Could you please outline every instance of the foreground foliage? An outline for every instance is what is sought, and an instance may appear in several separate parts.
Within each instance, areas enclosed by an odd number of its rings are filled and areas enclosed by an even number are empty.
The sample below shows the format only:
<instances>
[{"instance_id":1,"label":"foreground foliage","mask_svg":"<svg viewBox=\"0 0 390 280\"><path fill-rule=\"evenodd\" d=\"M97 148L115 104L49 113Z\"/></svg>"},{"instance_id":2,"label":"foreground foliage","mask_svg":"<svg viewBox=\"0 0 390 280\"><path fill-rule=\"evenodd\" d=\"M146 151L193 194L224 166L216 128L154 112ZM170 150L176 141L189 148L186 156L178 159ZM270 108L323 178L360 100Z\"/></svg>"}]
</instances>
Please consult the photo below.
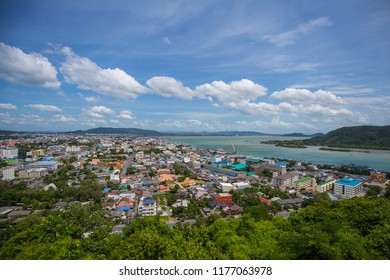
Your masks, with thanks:
<instances>
[{"instance_id":1,"label":"foreground foliage","mask_svg":"<svg viewBox=\"0 0 390 280\"><path fill-rule=\"evenodd\" d=\"M272 219L255 206L251 208L239 219L217 219L209 220L199 219L196 226L190 227L179 223L172 229L165 225L161 217L152 217L134 220L129 226L125 227L122 234L110 234L113 225L106 220L104 211L92 204L87 206L73 205L64 211L53 212L43 217L33 215L2 233L2 242L1 255L3 259L187 259L195 260L200 259L390 259L390 200L385 198L356 198L338 202L320 201L294 214L288 219L279 217ZM90 233L87 237L84 232Z\"/></svg>"}]
</instances>

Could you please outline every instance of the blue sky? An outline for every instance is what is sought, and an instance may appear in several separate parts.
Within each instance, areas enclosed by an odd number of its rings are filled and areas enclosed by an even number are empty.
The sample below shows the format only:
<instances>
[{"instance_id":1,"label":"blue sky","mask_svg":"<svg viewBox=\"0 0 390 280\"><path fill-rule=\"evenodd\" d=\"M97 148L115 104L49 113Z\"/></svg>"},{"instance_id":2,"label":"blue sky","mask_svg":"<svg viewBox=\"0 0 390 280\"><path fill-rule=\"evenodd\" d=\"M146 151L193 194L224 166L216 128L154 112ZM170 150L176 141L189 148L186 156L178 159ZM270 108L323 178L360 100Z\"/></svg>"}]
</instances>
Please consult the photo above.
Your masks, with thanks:
<instances>
[{"instance_id":1,"label":"blue sky","mask_svg":"<svg viewBox=\"0 0 390 280\"><path fill-rule=\"evenodd\" d=\"M302 132L307 133L326 132L342 126L390 124L390 32L390 2L386 0L304 1L209 1L52 1L2 0L0 6L0 129L36 131L62 131L100 127L134 127L164 131L202 131L247 130L274 133Z\"/></svg>"}]
</instances>

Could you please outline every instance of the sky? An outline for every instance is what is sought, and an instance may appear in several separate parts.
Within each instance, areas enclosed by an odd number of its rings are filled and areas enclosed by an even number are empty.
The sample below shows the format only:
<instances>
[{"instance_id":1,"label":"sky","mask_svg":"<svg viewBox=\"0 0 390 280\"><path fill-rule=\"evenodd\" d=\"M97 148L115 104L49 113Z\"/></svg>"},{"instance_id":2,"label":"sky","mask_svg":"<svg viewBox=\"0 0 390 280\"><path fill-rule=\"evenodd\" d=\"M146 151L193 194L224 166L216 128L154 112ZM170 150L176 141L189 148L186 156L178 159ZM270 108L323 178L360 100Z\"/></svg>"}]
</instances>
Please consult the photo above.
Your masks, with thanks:
<instances>
[{"instance_id":1,"label":"sky","mask_svg":"<svg viewBox=\"0 0 390 280\"><path fill-rule=\"evenodd\" d=\"M390 124L390 2L386 0L345 0L341 1L289 0L219 1L207 0L147 1L97 1L1 0L0 5L0 129L20 131L67 131L100 127L132 127L162 131L258 131L268 133L323 133L345 126Z\"/></svg>"}]
</instances>

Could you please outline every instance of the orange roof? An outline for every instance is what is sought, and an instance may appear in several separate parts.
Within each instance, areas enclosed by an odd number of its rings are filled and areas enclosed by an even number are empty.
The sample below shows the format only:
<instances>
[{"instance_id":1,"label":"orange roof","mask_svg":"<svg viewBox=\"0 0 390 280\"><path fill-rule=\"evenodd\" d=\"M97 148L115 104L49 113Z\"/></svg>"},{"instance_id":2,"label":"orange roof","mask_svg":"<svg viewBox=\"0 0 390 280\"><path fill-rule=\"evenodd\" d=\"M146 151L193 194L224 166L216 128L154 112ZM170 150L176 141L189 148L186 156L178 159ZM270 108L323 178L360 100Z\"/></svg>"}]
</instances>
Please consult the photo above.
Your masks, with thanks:
<instances>
[{"instance_id":1,"label":"orange roof","mask_svg":"<svg viewBox=\"0 0 390 280\"><path fill-rule=\"evenodd\" d=\"M271 201L270 200L265 198L261 196L259 196L259 200L262 202L265 202L269 207L271 205Z\"/></svg>"},{"instance_id":2,"label":"orange roof","mask_svg":"<svg viewBox=\"0 0 390 280\"><path fill-rule=\"evenodd\" d=\"M172 181L176 180L177 176L176 175L168 174L164 174L160 176L159 179L160 182L167 181Z\"/></svg>"}]
</instances>

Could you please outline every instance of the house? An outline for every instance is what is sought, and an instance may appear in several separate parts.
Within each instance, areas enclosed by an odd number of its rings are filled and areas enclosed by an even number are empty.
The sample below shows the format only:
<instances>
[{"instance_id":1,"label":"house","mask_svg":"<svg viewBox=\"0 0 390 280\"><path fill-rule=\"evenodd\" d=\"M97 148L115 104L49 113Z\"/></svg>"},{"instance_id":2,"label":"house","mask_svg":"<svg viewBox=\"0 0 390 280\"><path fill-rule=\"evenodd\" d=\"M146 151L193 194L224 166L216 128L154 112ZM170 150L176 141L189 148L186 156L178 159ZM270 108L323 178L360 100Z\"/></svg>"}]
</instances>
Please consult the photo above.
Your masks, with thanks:
<instances>
[{"instance_id":1,"label":"house","mask_svg":"<svg viewBox=\"0 0 390 280\"><path fill-rule=\"evenodd\" d=\"M120 181L120 170L114 170L110 175L110 181Z\"/></svg>"},{"instance_id":2,"label":"house","mask_svg":"<svg viewBox=\"0 0 390 280\"><path fill-rule=\"evenodd\" d=\"M278 200L278 201L281 206L288 205L294 205L301 206L301 205L304 200L301 198L294 198L292 199L282 199Z\"/></svg>"},{"instance_id":3,"label":"house","mask_svg":"<svg viewBox=\"0 0 390 280\"><path fill-rule=\"evenodd\" d=\"M231 185L233 185L235 190L243 190L250 187L251 186L249 182L245 182L239 181L241 182L236 182Z\"/></svg>"},{"instance_id":4,"label":"house","mask_svg":"<svg viewBox=\"0 0 390 280\"><path fill-rule=\"evenodd\" d=\"M243 212L243 209L239 206L235 204L232 206L227 208L226 212L227 214L232 216L240 214Z\"/></svg>"},{"instance_id":5,"label":"house","mask_svg":"<svg viewBox=\"0 0 390 280\"><path fill-rule=\"evenodd\" d=\"M170 181L175 181L177 178L177 176L172 174L163 174L159 176L159 182Z\"/></svg>"},{"instance_id":6,"label":"house","mask_svg":"<svg viewBox=\"0 0 390 280\"><path fill-rule=\"evenodd\" d=\"M233 190L234 186L230 183L221 183L220 182L219 187L223 192L230 192L228 191Z\"/></svg>"},{"instance_id":7,"label":"house","mask_svg":"<svg viewBox=\"0 0 390 280\"><path fill-rule=\"evenodd\" d=\"M218 193L220 194L216 194L215 199L218 203L232 201L233 195L226 193Z\"/></svg>"},{"instance_id":8,"label":"house","mask_svg":"<svg viewBox=\"0 0 390 280\"><path fill-rule=\"evenodd\" d=\"M169 186L159 185L159 192L162 193L167 192L171 189L170 188Z\"/></svg>"},{"instance_id":9,"label":"house","mask_svg":"<svg viewBox=\"0 0 390 280\"><path fill-rule=\"evenodd\" d=\"M271 200L267 199L260 195L258 196L259 200L263 203L266 203L268 207L269 206L271 205Z\"/></svg>"}]
</instances>

